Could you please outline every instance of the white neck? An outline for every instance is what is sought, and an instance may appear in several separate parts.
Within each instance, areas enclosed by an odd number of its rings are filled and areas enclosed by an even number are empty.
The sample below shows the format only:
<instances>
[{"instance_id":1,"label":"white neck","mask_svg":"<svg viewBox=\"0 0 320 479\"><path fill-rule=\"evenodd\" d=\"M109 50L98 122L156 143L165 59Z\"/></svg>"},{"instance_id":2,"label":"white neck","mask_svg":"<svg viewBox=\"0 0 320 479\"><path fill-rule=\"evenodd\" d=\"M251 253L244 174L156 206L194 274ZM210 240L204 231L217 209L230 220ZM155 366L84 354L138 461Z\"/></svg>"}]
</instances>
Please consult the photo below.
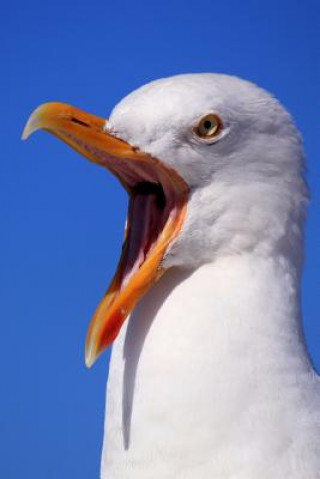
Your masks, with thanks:
<instances>
[{"instance_id":1,"label":"white neck","mask_svg":"<svg viewBox=\"0 0 320 479\"><path fill-rule=\"evenodd\" d=\"M295 454L303 435L311 436L316 418L320 419L319 409L310 404L314 387L319 388L319 383L312 380L312 371L301 334L300 319L299 276L288 259L240 255L219 259L191 273L180 270L170 270L142 301L129 320L127 330L122 332L114 347L108 384L107 433L102 460L102 477L110 479L119 478L210 478L277 479L302 477L292 465L289 455ZM310 479L319 478L318 455L309 447L307 460L310 468L304 476ZM311 407L313 419L307 414ZM305 423L302 431L300 421Z\"/></svg>"}]
</instances>

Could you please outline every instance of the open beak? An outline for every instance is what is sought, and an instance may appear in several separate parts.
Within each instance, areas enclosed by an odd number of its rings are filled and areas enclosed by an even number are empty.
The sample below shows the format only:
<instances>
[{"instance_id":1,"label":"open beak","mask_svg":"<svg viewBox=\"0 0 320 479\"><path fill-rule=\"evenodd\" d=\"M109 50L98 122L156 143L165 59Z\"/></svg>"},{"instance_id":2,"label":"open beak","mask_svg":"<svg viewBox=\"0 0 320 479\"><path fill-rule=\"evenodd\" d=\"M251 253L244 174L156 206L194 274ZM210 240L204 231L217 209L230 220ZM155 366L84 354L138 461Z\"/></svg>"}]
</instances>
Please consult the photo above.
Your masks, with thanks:
<instances>
[{"instance_id":1,"label":"open beak","mask_svg":"<svg viewBox=\"0 0 320 479\"><path fill-rule=\"evenodd\" d=\"M40 106L31 115L25 127L22 138L27 139L36 129L43 129L55 135L93 162L105 167L116 175L129 194L130 199L125 237L121 256L116 273L107 291L97 308L87 332L85 361L89 368L103 351L111 344L118 334L123 323L137 303L165 271L161 264L167 249L180 232L185 217L188 197L188 187L184 180L173 170L157 159L143 152L109 133L106 128L107 120L85 112L72 106L61 103L48 103Z\"/></svg>"}]
</instances>

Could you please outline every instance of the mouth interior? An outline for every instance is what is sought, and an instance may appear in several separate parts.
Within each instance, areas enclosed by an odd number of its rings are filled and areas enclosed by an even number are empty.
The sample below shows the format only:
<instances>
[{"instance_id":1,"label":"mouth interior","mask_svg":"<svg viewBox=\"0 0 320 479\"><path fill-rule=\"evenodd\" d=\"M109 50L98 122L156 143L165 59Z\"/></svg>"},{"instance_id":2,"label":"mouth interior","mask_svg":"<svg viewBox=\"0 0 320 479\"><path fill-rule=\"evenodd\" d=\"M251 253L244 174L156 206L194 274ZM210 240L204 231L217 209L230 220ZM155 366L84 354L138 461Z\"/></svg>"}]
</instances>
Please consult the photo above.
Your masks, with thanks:
<instances>
[{"instance_id":1,"label":"mouth interior","mask_svg":"<svg viewBox=\"0 0 320 479\"><path fill-rule=\"evenodd\" d=\"M129 194L130 198L124 245L117 271L118 294L123 290L133 276L141 267L152 252L162 243L162 238L167 243L173 233L164 230L169 221L179 214L181 207L181 198L178 193L184 186L181 179L177 180L177 174L170 171L153 158L149 157L141 161L131 161L127 159L110 155L106 152L72 135L67 135L67 139L78 149L86 151L102 165L108 168L118 178Z\"/></svg>"},{"instance_id":2,"label":"mouth interior","mask_svg":"<svg viewBox=\"0 0 320 479\"><path fill-rule=\"evenodd\" d=\"M121 289L125 286L145 261L149 254L153 249L157 243L173 209L174 211L174 203L167 192L166 194L161 183L156 183L145 181L139 181L131 188L129 210L127 223L126 238L124 245L124 251L121 263Z\"/></svg>"}]
</instances>

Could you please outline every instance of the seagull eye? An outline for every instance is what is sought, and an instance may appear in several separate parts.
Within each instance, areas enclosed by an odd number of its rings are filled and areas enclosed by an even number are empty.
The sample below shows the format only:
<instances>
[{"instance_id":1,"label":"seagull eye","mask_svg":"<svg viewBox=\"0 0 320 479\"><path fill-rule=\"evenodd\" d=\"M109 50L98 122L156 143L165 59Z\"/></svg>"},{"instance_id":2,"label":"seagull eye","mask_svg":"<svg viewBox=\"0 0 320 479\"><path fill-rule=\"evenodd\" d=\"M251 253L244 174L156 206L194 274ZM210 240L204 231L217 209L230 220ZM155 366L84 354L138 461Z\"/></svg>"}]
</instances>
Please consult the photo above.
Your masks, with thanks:
<instances>
[{"instance_id":1,"label":"seagull eye","mask_svg":"<svg viewBox=\"0 0 320 479\"><path fill-rule=\"evenodd\" d=\"M205 140L211 140L217 136L220 132L223 126L221 119L217 115L213 114L208 114L199 121L198 125L193 129L197 136Z\"/></svg>"}]
</instances>

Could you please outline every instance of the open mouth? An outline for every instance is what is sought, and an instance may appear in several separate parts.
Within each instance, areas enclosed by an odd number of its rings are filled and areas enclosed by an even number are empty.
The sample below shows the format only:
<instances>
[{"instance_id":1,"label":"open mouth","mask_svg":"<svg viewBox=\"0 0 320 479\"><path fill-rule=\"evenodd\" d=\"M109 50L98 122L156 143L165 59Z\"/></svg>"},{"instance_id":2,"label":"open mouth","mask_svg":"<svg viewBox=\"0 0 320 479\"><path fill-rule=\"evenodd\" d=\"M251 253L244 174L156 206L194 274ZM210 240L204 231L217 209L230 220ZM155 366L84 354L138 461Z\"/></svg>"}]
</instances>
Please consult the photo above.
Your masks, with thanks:
<instances>
[{"instance_id":1,"label":"open mouth","mask_svg":"<svg viewBox=\"0 0 320 479\"><path fill-rule=\"evenodd\" d=\"M106 129L106 120L84 112L72 106L60 103L47 103L36 109L29 119L22 137L26 138L34 131L41 128L57 136L90 160L107 168L118 178L130 196L125 237L121 256L114 279L101 301L90 324L86 340L86 365L91 366L97 358L115 339L123 323L137 303L165 271L161 264L166 251L180 232L186 213L188 194L188 186L177 172L160 161L112 135Z\"/></svg>"}]
</instances>

